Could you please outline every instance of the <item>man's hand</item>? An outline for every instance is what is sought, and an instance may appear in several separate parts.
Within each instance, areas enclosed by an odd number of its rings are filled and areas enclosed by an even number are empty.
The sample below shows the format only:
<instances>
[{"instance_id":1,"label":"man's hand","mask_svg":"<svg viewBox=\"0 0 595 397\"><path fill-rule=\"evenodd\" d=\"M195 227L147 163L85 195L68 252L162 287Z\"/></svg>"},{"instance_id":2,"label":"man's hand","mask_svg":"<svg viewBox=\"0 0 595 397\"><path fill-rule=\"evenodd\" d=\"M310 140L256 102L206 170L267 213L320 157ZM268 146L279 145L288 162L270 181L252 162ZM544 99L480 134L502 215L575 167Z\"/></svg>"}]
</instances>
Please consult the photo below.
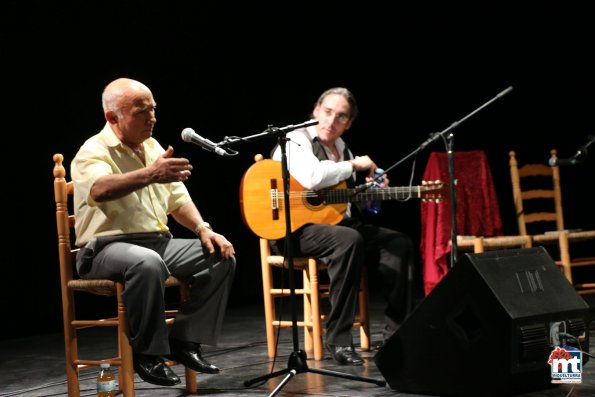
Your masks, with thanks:
<instances>
[{"instance_id":1,"label":"man's hand","mask_svg":"<svg viewBox=\"0 0 595 397\"><path fill-rule=\"evenodd\" d=\"M223 235L216 233L209 229L203 229L200 234L200 239L203 246L210 253L215 253L215 245L219 247L221 254L222 258L228 259L235 255L235 251L233 246Z\"/></svg>"},{"instance_id":2,"label":"man's hand","mask_svg":"<svg viewBox=\"0 0 595 397\"><path fill-rule=\"evenodd\" d=\"M373 161L371 160L369 156L365 155L366 156L355 156L355 158L349 160L353 167L354 171L363 171L367 170L371 171L372 175L377 167Z\"/></svg>"},{"instance_id":3,"label":"man's hand","mask_svg":"<svg viewBox=\"0 0 595 397\"><path fill-rule=\"evenodd\" d=\"M182 181L186 181L190 176L193 168L188 159L184 158L172 158L174 150L172 146L169 146L165 152L152 164L149 167L151 168L150 172L153 183L166 183Z\"/></svg>"}]
</instances>

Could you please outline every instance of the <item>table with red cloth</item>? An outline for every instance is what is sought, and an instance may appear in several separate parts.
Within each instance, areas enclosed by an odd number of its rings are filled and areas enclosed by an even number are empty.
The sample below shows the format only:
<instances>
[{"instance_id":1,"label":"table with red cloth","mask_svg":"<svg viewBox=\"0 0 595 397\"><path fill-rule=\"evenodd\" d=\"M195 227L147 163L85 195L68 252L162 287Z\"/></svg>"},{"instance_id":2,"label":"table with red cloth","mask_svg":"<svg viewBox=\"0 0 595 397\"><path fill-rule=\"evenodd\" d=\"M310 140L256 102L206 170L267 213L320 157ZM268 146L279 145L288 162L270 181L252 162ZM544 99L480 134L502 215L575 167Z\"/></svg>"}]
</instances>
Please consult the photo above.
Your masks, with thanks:
<instances>
[{"instance_id":1,"label":"table with red cloth","mask_svg":"<svg viewBox=\"0 0 595 397\"><path fill-rule=\"evenodd\" d=\"M460 151L454 153L455 185L457 203L456 214L458 235L493 236L502 235L502 223L499 208L489 164L484 151L480 150ZM427 295L450 269L451 208L450 197L437 203L421 202L421 241L420 246L423 269L424 292ZM434 181L438 180L449 183L448 160L446 152L431 152L423 177L423 181Z\"/></svg>"}]
</instances>

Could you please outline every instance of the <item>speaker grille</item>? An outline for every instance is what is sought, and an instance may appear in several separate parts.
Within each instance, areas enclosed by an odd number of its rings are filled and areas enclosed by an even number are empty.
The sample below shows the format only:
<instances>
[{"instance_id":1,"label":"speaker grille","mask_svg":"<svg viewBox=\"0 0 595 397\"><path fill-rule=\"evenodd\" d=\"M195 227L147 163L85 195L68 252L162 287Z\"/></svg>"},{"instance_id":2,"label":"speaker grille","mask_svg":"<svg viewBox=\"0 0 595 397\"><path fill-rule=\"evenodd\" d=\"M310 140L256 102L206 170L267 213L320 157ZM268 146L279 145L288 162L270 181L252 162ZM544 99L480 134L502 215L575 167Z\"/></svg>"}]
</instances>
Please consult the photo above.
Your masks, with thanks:
<instances>
[{"instance_id":1,"label":"speaker grille","mask_svg":"<svg viewBox=\"0 0 595 397\"><path fill-rule=\"evenodd\" d=\"M568 320L569 332L572 335L578 338L580 336L585 334L586 330L586 326L584 318L574 318Z\"/></svg>"},{"instance_id":2,"label":"speaker grille","mask_svg":"<svg viewBox=\"0 0 595 397\"><path fill-rule=\"evenodd\" d=\"M548 331L544 323L525 325L519 327L519 363L525 363L532 362L536 360L544 359L547 357L548 349Z\"/></svg>"},{"instance_id":3,"label":"speaker grille","mask_svg":"<svg viewBox=\"0 0 595 397\"><path fill-rule=\"evenodd\" d=\"M567 320L567 333L573 336L573 338L567 338L566 340L567 344L581 350L588 350L589 343L588 342L588 328L584 318L573 318ZM587 363L589 359L589 355L584 355L583 361L583 365Z\"/></svg>"}]
</instances>

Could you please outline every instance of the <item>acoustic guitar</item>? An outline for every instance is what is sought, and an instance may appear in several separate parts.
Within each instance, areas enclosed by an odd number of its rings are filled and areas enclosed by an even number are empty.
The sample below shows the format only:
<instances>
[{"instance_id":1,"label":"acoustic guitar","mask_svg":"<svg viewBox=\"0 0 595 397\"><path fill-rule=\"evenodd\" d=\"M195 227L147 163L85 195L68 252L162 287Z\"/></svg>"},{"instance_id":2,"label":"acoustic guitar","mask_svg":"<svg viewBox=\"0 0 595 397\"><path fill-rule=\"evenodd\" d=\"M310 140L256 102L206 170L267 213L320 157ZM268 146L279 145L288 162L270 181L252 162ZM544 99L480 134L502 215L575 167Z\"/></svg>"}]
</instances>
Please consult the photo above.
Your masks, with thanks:
<instances>
[{"instance_id":1,"label":"acoustic guitar","mask_svg":"<svg viewBox=\"0 0 595 397\"><path fill-rule=\"evenodd\" d=\"M291 233L307 223L314 223L337 224L342 220L347 209L347 202L361 202L371 200L391 200L413 198L419 198L425 201L437 202L448 196L448 184L439 181L431 182L422 182L421 186L392 187L368 189L346 188L346 183L342 182L332 187L317 191L306 190L290 175L289 198L291 225ZM242 216L245 223L256 235L268 239L277 239L285 237L285 200L284 196L281 161L269 159L264 159L254 163L243 175L240 186L240 204Z\"/></svg>"}]
</instances>

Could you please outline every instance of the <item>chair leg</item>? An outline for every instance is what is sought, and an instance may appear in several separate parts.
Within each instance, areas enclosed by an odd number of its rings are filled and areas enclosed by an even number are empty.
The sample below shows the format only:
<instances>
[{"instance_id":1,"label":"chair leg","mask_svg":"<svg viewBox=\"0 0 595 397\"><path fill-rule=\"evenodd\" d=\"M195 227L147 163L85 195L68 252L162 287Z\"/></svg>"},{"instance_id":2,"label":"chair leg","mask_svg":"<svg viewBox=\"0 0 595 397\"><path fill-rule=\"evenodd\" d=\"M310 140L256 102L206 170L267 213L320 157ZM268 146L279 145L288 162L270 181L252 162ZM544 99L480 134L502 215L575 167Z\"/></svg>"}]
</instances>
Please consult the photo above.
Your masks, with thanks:
<instances>
[{"instance_id":1,"label":"chair leg","mask_svg":"<svg viewBox=\"0 0 595 397\"><path fill-rule=\"evenodd\" d=\"M190 394L198 394L198 390L197 373L193 370L186 367L185 369L186 387L186 391ZM186 302L190 297L190 287L188 283L184 282L180 282L179 286L180 294L180 302Z\"/></svg>"},{"instance_id":2,"label":"chair leg","mask_svg":"<svg viewBox=\"0 0 595 397\"><path fill-rule=\"evenodd\" d=\"M187 368L185 368L186 386L186 391L190 394L196 395L198 392L197 372L191 369Z\"/></svg>"},{"instance_id":3,"label":"chair leg","mask_svg":"<svg viewBox=\"0 0 595 397\"><path fill-rule=\"evenodd\" d=\"M370 351L370 327L368 311L368 285L367 272L365 268L362 272L360 283L360 290L358 295L359 303L360 336L360 346L362 351Z\"/></svg>"},{"instance_id":4,"label":"chair leg","mask_svg":"<svg viewBox=\"0 0 595 397\"><path fill-rule=\"evenodd\" d=\"M483 253L484 251L484 241L483 237L479 236L481 237L475 237L473 241L474 249L474 253Z\"/></svg>"},{"instance_id":5,"label":"chair leg","mask_svg":"<svg viewBox=\"0 0 595 397\"><path fill-rule=\"evenodd\" d=\"M265 315L265 327L267 339L267 344L268 356L271 358L275 357L276 341L276 336L274 322L276 317L275 316L274 297L272 296L271 289L273 285L273 279L271 266L268 263L267 258L270 252L267 240L260 239L261 265L263 285L263 296Z\"/></svg>"},{"instance_id":6,"label":"chair leg","mask_svg":"<svg viewBox=\"0 0 595 397\"><path fill-rule=\"evenodd\" d=\"M310 270L309 268L305 268L302 272L303 277L303 318L304 324L303 328L304 332L304 350L309 354L314 352L313 344L314 336L313 337L314 329L313 324L316 318L312 313L312 288Z\"/></svg>"},{"instance_id":7,"label":"chair leg","mask_svg":"<svg viewBox=\"0 0 595 397\"><path fill-rule=\"evenodd\" d=\"M76 329L72 324L75 314L74 299L74 295L73 291L69 290L64 292L62 297L63 307L63 316L64 336L67 380L68 388L68 396L73 397L80 397L79 373L78 366L75 362L75 360L78 356L77 339Z\"/></svg>"},{"instance_id":8,"label":"chair leg","mask_svg":"<svg viewBox=\"0 0 595 397\"><path fill-rule=\"evenodd\" d=\"M571 263L569 251L568 232L560 232L559 236L559 240L560 260L563 272L568 281L573 285L573 279L571 267Z\"/></svg>"},{"instance_id":9,"label":"chair leg","mask_svg":"<svg viewBox=\"0 0 595 397\"><path fill-rule=\"evenodd\" d=\"M308 270L310 281L310 299L311 307L312 329L313 348L314 354L314 359L318 361L324 359L324 354L322 342L322 324L320 309L320 295L319 290L318 267L317 262L315 258L308 258Z\"/></svg>"},{"instance_id":10,"label":"chair leg","mask_svg":"<svg viewBox=\"0 0 595 397\"><path fill-rule=\"evenodd\" d=\"M122 297L124 287L123 283L116 283L117 298L119 330L118 337L118 341L121 363L119 370L119 387L122 391L125 397L135 397L134 382L133 355L129 337L130 333L127 312Z\"/></svg>"}]
</instances>

